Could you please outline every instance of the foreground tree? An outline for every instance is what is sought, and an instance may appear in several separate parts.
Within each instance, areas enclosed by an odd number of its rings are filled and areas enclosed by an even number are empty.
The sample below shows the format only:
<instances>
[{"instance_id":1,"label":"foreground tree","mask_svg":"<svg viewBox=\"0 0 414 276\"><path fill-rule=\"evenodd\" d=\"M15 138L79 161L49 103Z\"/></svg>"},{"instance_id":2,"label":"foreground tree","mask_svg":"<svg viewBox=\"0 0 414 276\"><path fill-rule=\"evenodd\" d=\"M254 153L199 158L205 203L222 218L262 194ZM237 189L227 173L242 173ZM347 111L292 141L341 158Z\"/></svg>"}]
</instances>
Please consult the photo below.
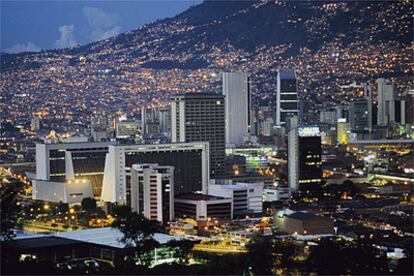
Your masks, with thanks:
<instances>
[{"instance_id":1,"label":"foreground tree","mask_svg":"<svg viewBox=\"0 0 414 276\"><path fill-rule=\"evenodd\" d=\"M82 209L89 213L90 212L95 211L97 208L97 204L95 199L93 198L91 198L87 197L89 198L84 198L81 203Z\"/></svg>"},{"instance_id":2,"label":"foreground tree","mask_svg":"<svg viewBox=\"0 0 414 276\"><path fill-rule=\"evenodd\" d=\"M21 227L20 219L20 215L21 209L19 204L18 206L18 193L21 187L10 185L7 186L2 186L0 191L1 203L0 215L1 219L1 235L7 240L11 240L14 236L14 229Z\"/></svg>"},{"instance_id":3,"label":"foreground tree","mask_svg":"<svg viewBox=\"0 0 414 276\"><path fill-rule=\"evenodd\" d=\"M358 243L351 243L343 241L337 241L328 239L324 239L319 245L314 247L307 261L309 267L315 269L317 273L325 275L351 274L362 275L385 274L389 273L386 256L377 252L375 248L370 245L366 245Z\"/></svg>"},{"instance_id":4,"label":"foreground tree","mask_svg":"<svg viewBox=\"0 0 414 276\"><path fill-rule=\"evenodd\" d=\"M123 237L120 240L126 247L124 259L138 259L139 264L146 265L148 261L145 257L145 254L155 248L159 244L153 237L154 234L162 230L161 225L156 221L148 219L141 215L131 211L129 207L123 205L115 208L114 213L115 220L111 226L118 229L123 233Z\"/></svg>"}]
</instances>

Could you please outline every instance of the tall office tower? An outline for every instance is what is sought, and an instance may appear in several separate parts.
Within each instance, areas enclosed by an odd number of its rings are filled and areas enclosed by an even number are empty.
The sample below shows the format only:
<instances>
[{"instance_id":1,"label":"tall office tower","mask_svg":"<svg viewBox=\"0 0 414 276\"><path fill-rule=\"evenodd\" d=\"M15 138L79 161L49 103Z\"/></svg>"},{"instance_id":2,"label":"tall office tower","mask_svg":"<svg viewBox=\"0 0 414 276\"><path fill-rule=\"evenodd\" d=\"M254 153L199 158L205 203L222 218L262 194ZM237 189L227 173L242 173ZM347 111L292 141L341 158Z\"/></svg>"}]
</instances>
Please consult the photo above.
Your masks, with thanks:
<instances>
[{"instance_id":1,"label":"tall office tower","mask_svg":"<svg viewBox=\"0 0 414 276\"><path fill-rule=\"evenodd\" d=\"M349 124L350 122L351 131L357 133L366 132L370 132L372 125L370 129L369 111L369 107L368 100L364 98L358 98L349 103Z\"/></svg>"},{"instance_id":2,"label":"tall office tower","mask_svg":"<svg viewBox=\"0 0 414 276\"><path fill-rule=\"evenodd\" d=\"M167 108L160 109L159 112L159 116L160 132L165 136L170 137L171 135L171 108L169 107L165 107Z\"/></svg>"},{"instance_id":3,"label":"tall office tower","mask_svg":"<svg viewBox=\"0 0 414 276\"><path fill-rule=\"evenodd\" d=\"M102 193L102 201L130 205L131 179L131 169L134 164L145 164L156 163L162 166L170 166L174 167L174 186L173 190L176 195L183 193L203 192L207 194L207 186L209 182L209 144L206 142L194 142L190 143L152 144L117 145L109 147L105 162Z\"/></svg>"},{"instance_id":4,"label":"tall office tower","mask_svg":"<svg viewBox=\"0 0 414 276\"><path fill-rule=\"evenodd\" d=\"M294 116L298 116L298 95L296 73L293 69L290 70L278 70L277 81L276 106L276 126L282 126L287 122L287 118Z\"/></svg>"},{"instance_id":5,"label":"tall office tower","mask_svg":"<svg viewBox=\"0 0 414 276\"><path fill-rule=\"evenodd\" d=\"M405 125L406 123L406 102L404 99L400 98L394 101L395 118L395 122L400 123L398 124Z\"/></svg>"},{"instance_id":6,"label":"tall office tower","mask_svg":"<svg viewBox=\"0 0 414 276\"><path fill-rule=\"evenodd\" d=\"M174 167L170 166L161 166L157 164L134 164L131 169L131 210L143 215L149 219L156 220L165 224L166 223L173 220L174 216Z\"/></svg>"},{"instance_id":7,"label":"tall office tower","mask_svg":"<svg viewBox=\"0 0 414 276\"><path fill-rule=\"evenodd\" d=\"M142 108L141 113L141 133L143 136L150 135L156 135L160 134L159 112L159 109L155 108Z\"/></svg>"},{"instance_id":8,"label":"tall office tower","mask_svg":"<svg viewBox=\"0 0 414 276\"><path fill-rule=\"evenodd\" d=\"M335 109L337 114L336 116L337 120L344 118L345 118L344 113L343 106L341 105L337 105Z\"/></svg>"},{"instance_id":9,"label":"tall office tower","mask_svg":"<svg viewBox=\"0 0 414 276\"><path fill-rule=\"evenodd\" d=\"M171 107L172 117L172 142L194 142L198 141L209 142L210 148L210 176L218 176L224 174L225 148L225 133L224 96L222 95L207 93L196 93L194 94L188 94L172 97L172 103Z\"/></svg>"},{"instance_id":10,"label":"tall office tower","mask_svg":"<svg viewBox=\"0 0 414 276\"><path fill-rule=\"evenodd\" d=\"M394 98L393 84L387 79L380 78L376 80L378 87L377 104L378 102L377 125L380 126L387 126L390 122L395 121Z\"/></svg>"},{"instance_id":11,"label":"tall office tower","mask_svg":"<svg viewBox=\"0 0 414 276\"><path fill-rule=\"evenodd\" d=\"M372 87L366 83L363 84L364 92L364 99L366 99L367 103L367 107L368 125L368 131L371 132L372 132L373 126L373 116L374 118L373 109L373 104Z\"/></svg>"},{"instance_id":12,"label":"tall office tower","mask_svg":"<svg viewBox=\"0 0 414 276\"><path fill-rule=\"evenodd\" d=\"M349 143L350 139L350 125L345 118L340 118L342 119L338 119L337 126L337 143L340 144L345 145Z\"/></svg>"},{"instance_id":13,"label":"tall office tower","mask_svg":"<svg viewBox=\"0 0 414 276\"><path fill-rule=\"evenodd\" d=\"M335 125L337 121L337 114L336 110L324 110L320 112L320 121L321 123L325 123L331 125Z\"/></svg>"},{"instance_id":14,"label":"tall office tower","mask_svg":"<svg viewBox=\"0 0 414 276\"><path fill-rule=\"evenodd\" d=\"M289 118L287 126L288 130L288 185L291 190L298 190L298 129L297 131L298 125L298 117L294 116Z\"/></svg>"},{"instance_id":15,"label":"tall office tower","mask_svg":"<svg viewBox=\"0 0 414 276\"><path fill-rule=\"evenodd\" d=\"M406 124L414 124L414 91L413 89L405 92L403 96L404 97L405 105L405 118Z\"/></svg>"},{"instance_id":16,"label":"tall office tower","mask_svg":"<svg viewBox=\"0 0 414 276\"><path fill-rule=\"evenodd\" d=\"M223 75L223 95L225 95L225 130L226 144L242 145L243 137L248 136L249 132L250 120L251 112L250 107L251 103L251 99L248 74L244 73L231 73L225 72Z\"/></svg>"},{"instance_id":17,"label":"tall office tower","mask_svg":"<svg viewBox=\"0 0 414 276\"><path fill-rule=\"evenodd\" d=\"M53 202L67 202L68 199L73 200L77 198L81 201L82 197L81 192L73 192L73 194L68 193L68 188L72 189L77 182L87 181L91 187L94 197L101 198L105 159L110 145L115 145L117 142L85 142L83 143L66 143L44 144L36 144L36 175L32 177L33 189L33 199L41 199ZM69 181L73 182L67 187Z\"/></svg>"},{"instance_id":18,"label":"tall office tower","mask_svg":"<svg viewBox=\"0 0 414 276\"><path fill-rule=\"evenodd\" d=\"M298 177L299 189L305 191L313 191L319 189L321 185L322 181L322 170L321 155L322 155L320 131L318 127L298 127Z\"/></svg>"},{"instance_id":19,"label":"tall office tower","mask_svg":"<svg viewBox=\"0 0 414 276\"><path fill-rule=\"evenodd\" d=\"M261 125L260 132L262 136L272 136L273 134L273 130L274 122L272 118L270 117L269 117L262 121Z\"/></svg>"}]
</instances>

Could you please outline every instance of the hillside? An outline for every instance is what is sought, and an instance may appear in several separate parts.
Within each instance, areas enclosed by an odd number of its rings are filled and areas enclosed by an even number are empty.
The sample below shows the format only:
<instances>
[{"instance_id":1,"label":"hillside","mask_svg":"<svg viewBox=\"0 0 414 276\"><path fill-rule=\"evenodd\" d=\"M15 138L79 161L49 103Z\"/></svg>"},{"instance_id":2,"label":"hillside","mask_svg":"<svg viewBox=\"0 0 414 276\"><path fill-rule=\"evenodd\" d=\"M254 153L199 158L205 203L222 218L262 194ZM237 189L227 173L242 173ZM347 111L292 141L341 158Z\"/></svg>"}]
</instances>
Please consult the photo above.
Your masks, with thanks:
<instances>
[{"instance_id":1,"label":"hillside","mask_svg":"<svg viewBox=\"0 0 414 276\"><path fill-rule=\"evenodd\" d=\"M264 1L260 2L240 1L207 1L171 18L162 20L99 42L69 49L10 55L2 55L1 70L2 111L6 116L25 121L34 112L44 112L58 120L78 120L84 124L94 110L103 110L109 113L119 110L136 112L146 102L166 101L171 93L188 92L207 90L220 91L220 82L219 73L226 70L239 70L250 72L254 78L254 91L257 101L268 101L274 86L274 72L281 67L295 67L298 72L304 99L309 99L316 104L324 100L347 101L339 96L334 84L359 80L369 80L381 76L393 77L399 92L411 86L413 39L413 9L410 1L353 1L349 2L303 1ZM21 110L27 102L36 103L21 114L12 114L12 110ZM55 110L57 106L69 114L69 118L61 118ZM25 96L15 99L16 94Z\"/></svg>"}]
</instances>

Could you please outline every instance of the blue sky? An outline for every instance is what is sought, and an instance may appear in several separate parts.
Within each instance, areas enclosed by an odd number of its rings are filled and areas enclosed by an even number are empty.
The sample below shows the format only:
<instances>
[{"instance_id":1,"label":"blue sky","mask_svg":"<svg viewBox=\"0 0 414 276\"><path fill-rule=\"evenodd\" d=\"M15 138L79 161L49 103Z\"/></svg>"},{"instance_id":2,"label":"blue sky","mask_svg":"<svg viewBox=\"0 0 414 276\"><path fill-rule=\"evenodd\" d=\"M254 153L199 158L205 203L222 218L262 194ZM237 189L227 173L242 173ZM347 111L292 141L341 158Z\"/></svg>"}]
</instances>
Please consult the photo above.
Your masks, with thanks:
<instances>
[{"instance_id":1,"label":"blue sky","mask_svg":"<svg viewBox=\"0 0 414 276\"><path fill-rule=\"evenodd\" d=\"M156 20L174 16L192 6L203 2L198 0L184 0L180 1L168 0L139 1L139 0L98 1L76 0L78 1L60 0L50 1L34 0L30 1L18 0L11 1L7 0L1 0L1 52L18 52L43 49L61 48L80 44L84 44L135 29L142 25Z\"/></svg>"}]
</instances>

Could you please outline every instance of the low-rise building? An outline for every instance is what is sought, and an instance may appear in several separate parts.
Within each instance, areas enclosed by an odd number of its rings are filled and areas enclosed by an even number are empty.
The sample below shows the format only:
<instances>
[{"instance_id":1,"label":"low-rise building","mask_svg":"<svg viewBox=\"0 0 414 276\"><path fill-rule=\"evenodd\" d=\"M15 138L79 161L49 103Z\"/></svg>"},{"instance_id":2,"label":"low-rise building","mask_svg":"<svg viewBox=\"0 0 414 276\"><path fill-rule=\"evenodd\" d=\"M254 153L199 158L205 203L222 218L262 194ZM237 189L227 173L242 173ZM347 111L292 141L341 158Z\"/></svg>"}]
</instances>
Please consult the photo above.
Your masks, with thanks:
<instances>
[{"instance_id":1,"label":"low-rise building","mask_svg":"<svg viewBox=\"0 0 414 276\"><path fill-rule=\"evenodd\" d=\"M255 213L261 213L263 210L262 195L263 197L263 183L234 183L232 184L221 185L213 184L209 185L208 194L215 196L222 196L227 198L231 198L233 202L233 212L234 216L238 216Z\"/></svg>"},{"instance_id":2,"label":"low-rise building","mask_svg":"<svg viewBox=\"0 0 414 276\"><path fill-rule=\"evenodd\" d=\"M198 221L206 221L209 219L233 219L232 203L232 199L202 194L192 193L194 194L182 194L175 197L174 202L174 212L176 217L189 217L194 219Z\"/></svg>"},{"instance_id":3,"label":"low-rise building","mask_svg":"<svg viewBox=\"0 0 414 276\"><path fill-rule=\"evenodd\" d=\"M333 220L329 218L318 216L312 213L306 212L296 212L288 214L284 214L283 212L278 212L275 219L276 225L278 229L284 232L291 234L309 235L326 234L334 234L334 227Z\"/></svg>"}]
</instances>

